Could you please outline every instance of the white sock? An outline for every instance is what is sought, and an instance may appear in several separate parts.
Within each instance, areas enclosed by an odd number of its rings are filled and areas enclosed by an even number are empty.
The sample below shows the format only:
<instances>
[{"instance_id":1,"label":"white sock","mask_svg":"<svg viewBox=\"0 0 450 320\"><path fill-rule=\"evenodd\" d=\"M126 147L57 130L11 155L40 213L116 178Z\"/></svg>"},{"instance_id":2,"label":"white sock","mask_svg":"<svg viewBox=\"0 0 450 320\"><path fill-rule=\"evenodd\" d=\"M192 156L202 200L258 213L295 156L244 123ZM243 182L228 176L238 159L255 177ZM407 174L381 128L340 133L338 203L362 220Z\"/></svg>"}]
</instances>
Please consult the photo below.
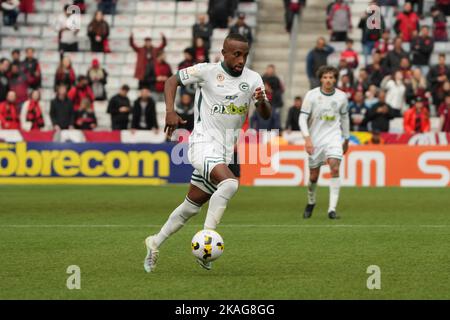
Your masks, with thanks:
<instances>
[{"instance_id":1,"label":"white sock","mask_svg":"<svg viewBox=\"0 0 450 320\"><path fill-rule=\"evenodd\" d=\"M162 227L159 233L155 236L154 240L154 244L158 249L164 241L171 235L178 231L182 227L183 227L187 220L194 216L200 211L201 207L196 205L190 200L186 197L183 203L178 206L172 213L169 217L167 221Z\"/></svg>"},{"instance_id":2,"label":"white sock","mask_svg":"<svg viewBox=\"0 0 450 320\"><path fill-rule=\"evenodd\" d=\"M336 211L336 209L339 197L340 185L340 177L330 178L330 190L329 207L328 212L332 211Z\"/></svg>"},{"instance_id":3,"label":"white sock","mask_svg":"<svg viewBox=\"0 0 450 320\"><path fill-rule=\"evenodd\" d=\"M308 184L308 204L315 204L316 202L316 192L317 182L313 182L309 181Z\"/></svg>"},{"instance_id":4,"label":"white sock","mask_svg":"<svg viewBox=\"0 0 450 320\"><path fill-rule=\"evenodd\" d=\"M205 229L215 230L220 221L227 206L228 202L238 190L239 182L235 179L227 179L222 181L217 185L217 189L211 197L209 201L209 205L207 214L204 226L204 230Z\"/></svg>"}]
</instances>

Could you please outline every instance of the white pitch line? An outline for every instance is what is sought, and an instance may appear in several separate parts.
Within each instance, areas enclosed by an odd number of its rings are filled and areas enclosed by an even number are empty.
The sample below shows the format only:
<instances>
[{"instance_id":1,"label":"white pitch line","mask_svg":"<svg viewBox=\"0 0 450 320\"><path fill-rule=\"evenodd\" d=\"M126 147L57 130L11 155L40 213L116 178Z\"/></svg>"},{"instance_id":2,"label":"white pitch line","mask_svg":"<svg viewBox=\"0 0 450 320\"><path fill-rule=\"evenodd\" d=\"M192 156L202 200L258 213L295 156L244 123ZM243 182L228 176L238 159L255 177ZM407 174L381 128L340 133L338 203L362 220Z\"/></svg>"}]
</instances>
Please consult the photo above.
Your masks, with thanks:
<instances>
[{"instance_id":1,"label":"white pitch line","mask_svg":"<svg viewBox=\"0 0 450 320\"><path fill-rule=\"evenodd\" d=\"M292 225L274 224L270 225L258 224L224 224L219 226L219 228L225 227L226 228L450 228L450 225L375 225L344 224L328 225ZM38 225L40 224L32 225L0 225L0 228L155 228L163 226L161 225L118 225L114 224L94 225L86 225L82 224L76 225L47 225ZM199 228L195 225L189 225L184 227Z\"/></svg>"}]
</instances>

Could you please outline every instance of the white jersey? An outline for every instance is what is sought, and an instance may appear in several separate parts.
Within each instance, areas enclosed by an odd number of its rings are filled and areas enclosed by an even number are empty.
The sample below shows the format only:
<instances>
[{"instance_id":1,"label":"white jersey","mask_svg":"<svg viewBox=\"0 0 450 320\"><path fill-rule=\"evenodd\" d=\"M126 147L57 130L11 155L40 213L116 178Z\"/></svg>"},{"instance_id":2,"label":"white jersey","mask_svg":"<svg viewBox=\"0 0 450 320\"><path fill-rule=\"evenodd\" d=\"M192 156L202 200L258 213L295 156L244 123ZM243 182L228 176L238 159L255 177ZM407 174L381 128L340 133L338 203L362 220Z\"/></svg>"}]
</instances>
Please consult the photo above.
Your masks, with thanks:
<instances>
[{"instance_id":1,"label":"white jersey","mask_svg":"<svg viewBox=\"0 0 450 320\"><path fill-rule=\"evenodd\" d=\"M255 90L259 87L264 91L264 85L261 76L257 73L247 68L244 68L242 74L236 77L229 74L226 67L222 62L216 63L202 63L178 71L177 76L180 83L186 85L197 83L198 87L196 92L194 105L195 111L194 113L195 119L194 129L190 137L190 144L201 143L211 143L215 146L223 149L223 154L224 158L230 158L234 150L234 146L237 141L239 130L241 129L247 115Z\"/></svg>"},{"instance_id":2,"label":"white jersey","mask_svg":"<svg viewBox=\"0 0 450 320\"><path fill-rule=\"evenodd\" d=\"M337 88L333 94L327 94L321 91L320 86L307 92L302 105L301 110L302 113L308 114L308 127L312 142L315 147L319 147L331 143L340 143L342 139L341 117L346 115L348 112L348 100L346 94Z\"/></svg>"}]
</instances>

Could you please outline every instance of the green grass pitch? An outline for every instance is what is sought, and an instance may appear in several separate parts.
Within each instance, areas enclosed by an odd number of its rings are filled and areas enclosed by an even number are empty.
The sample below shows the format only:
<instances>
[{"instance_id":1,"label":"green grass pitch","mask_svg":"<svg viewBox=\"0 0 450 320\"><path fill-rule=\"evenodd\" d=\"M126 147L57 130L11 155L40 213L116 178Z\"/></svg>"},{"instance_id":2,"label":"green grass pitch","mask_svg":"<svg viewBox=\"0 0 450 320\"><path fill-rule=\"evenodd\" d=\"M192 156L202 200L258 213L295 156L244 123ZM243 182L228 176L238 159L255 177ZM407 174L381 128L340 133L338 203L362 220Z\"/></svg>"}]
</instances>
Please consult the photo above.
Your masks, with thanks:
<instances>
[{"instance_id":1,"label":"green grass pitch","mask_svg":"<svg viewBox=\"0 0 450 320\"><path fill-rule=\"evenodd\" d=\"M172 210L183 200L187 185L157 187L67 186L0 186L0 299L433 299L450 299L450 189L394 188L342 188L338 210L343 218L333 222L327 219L328 188L319 188L318 201L313 217L306 222L301 215L305 202L305 188L242 187L229 206L218 229L225 241L225 252L209 272L196 265L190 250L190 239L203 225L206 208L162 246L157 271L146 275L142 265L145 252L143 241L146 236L156 232ZM66 286L68 265L78 265L81 269L81 290L68 290ZM370 264L381 267L381 290L367 290L367 268Z\"/></svg>"}]
</instances>

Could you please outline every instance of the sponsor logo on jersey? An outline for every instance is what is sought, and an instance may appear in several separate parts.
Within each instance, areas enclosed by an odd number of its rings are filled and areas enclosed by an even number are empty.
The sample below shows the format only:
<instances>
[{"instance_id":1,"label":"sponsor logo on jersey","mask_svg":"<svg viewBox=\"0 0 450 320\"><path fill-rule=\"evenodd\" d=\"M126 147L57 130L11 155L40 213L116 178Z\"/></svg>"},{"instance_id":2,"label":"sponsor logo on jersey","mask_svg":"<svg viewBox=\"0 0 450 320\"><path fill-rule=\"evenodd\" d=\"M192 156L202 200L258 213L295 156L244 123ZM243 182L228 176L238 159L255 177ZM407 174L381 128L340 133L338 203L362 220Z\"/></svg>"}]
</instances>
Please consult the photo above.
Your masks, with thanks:
<instances>
[{"instance_id":1,"label":"sponsor logo on jersey","mask_svg":"<svg viewBox=\"0 0 450 320\"><path fill-rule=\"evenodd\" d=\"M180 74L181 80L183 80L184 81L189 79L189 76L188 69L182 69L181 71L180 69Z\"/></svg>"},{"instance_id":2,"label":"sponsor logo on jersey","mask_svg":"<svg viewBox=\"0 0 450 320\"><path fill-rule=\"evenodd\" d=\"M249 91L250 86L249 85L249 84L245 82L241 82L239 85L239 89L243 92L245 92Z\"/></svg>"},{"instance_id":3,"label":"sponsor logo on jersey","mask_svg":"<svg viewBox=\"0 0 450 320\"><path fill-rule=\"evenodd\" d=\"M216 104L212 106L211 113L213 115L217 113L221 114L232 115L245 115L247 112L249 107L248 104L246 104L242 106L238 106L233 103L232 103L228 105L223 105Z\"/></svg>"}]
</instances>

